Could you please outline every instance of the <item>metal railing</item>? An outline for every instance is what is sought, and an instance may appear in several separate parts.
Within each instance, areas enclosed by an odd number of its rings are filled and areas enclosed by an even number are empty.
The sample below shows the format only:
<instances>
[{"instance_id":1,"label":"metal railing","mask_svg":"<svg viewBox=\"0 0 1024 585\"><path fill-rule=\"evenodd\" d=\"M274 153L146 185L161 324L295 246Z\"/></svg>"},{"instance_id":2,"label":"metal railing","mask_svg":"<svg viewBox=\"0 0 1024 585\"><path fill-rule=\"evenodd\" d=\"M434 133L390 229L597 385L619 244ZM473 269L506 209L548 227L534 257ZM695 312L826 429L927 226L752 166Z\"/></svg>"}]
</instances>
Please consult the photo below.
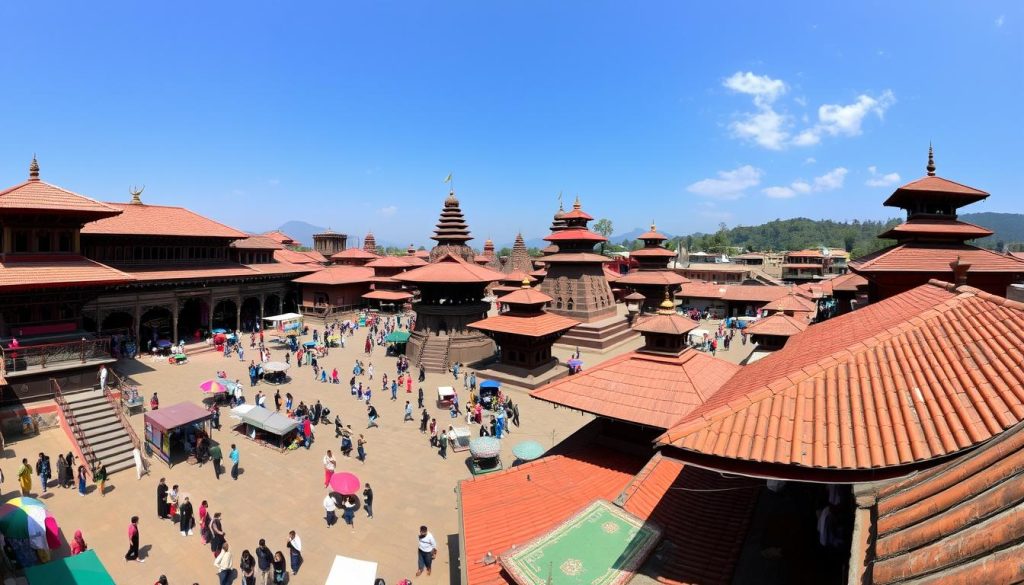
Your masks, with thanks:
<instances>
[{"instance_id":1,"label":"metal railing","mask_svg":"<svg viewBox=\"0 0 1024 585\"><path fill-rule=\"evenodd\" d=\"M78 444L87 463L90 470L90 476L97 469L97 458L92 448L89 444L63 394L59 384L56 380L52 379L50 381L55 401L68 424L74 438Z\"/></svg>"},{"instance_id":2,"label":"metal railing","mask_svg":"<svg viewBox=\"0 0 1024 585\"><path fill-rule=\"evenodd\" d=\"M85 339L63 342L23 346L15 348L0 348L4 373L8 374L35 368L44 369L50 366L71 362L86 363L91 359L102 359L110 356L110 337L99 337L101 338Z\"/></svg>"},{"instance_id":3,"label":"metal railing","mask_svg":"<svg viewBox=\"0 0 1024 585\"><path fill-rule=\"evenodd\" d=\"M113 408L120 424L124 429L128 435L134 448L141 450L141 443L138 437L123 411L123 389L120 399L115 399L109 388L103 388L103 394L108 402Z\"/></svg>"}]
</instances>

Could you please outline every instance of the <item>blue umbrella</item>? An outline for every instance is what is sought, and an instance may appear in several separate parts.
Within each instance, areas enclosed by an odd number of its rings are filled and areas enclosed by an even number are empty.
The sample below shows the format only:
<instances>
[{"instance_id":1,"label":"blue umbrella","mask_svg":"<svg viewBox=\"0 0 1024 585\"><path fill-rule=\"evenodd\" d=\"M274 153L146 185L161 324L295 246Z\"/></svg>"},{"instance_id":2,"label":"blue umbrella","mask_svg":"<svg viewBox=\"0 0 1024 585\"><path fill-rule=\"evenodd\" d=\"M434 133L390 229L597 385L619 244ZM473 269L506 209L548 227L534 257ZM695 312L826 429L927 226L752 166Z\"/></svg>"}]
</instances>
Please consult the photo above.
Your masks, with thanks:
<instances>
[{"instance_id":1,"label":"blue umbrella","mask_svg":"<svg viewBox=\"0 0 1024 585\"><path fill-rule=\"evenodd\" d=\"M482 389L489 388L499 389L501 385L500 382L493 380L485 380L480 383L479 387Z\"/></svg>"},{"instance_id":2,"label":"blue umbrella","mask_svg":"<svg viewBox=\"0 0 1024 585\"><path fill-rule=\"evenodd\" d=\"M512 451L516 458L525 461L531 461L540 458L546 450L541 443L531 440L521 442L514 446Z\"/></svg>"},{"instance_id":3,"label":"blue umbrella","mask_svg":"<svg viewBox=\"0 0 1024 585\"><path fill-rule=\"evenodd\" d=\"M223 334L228 332L223 328L216 328L212 330L213 335L214 334Z\"/></svg>"}]
</instances>

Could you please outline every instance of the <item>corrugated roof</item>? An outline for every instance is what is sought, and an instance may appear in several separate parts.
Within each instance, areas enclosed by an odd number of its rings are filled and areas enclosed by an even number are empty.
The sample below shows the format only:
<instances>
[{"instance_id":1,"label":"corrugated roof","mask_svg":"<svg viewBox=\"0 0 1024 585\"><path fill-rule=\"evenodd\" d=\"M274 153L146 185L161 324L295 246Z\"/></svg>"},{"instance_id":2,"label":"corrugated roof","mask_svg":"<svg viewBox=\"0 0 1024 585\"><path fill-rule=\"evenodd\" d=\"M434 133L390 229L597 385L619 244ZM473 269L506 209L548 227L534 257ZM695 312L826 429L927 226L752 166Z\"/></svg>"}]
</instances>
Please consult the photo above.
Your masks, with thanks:
<instances>
[{"instance_id":1,"label":"corrugated roof","mask_svg":"<svg viewBox=\"0 0 1024 585\"><path fill-rule=\"evenodd\" d=\"M968 245L909 242L889 247L857 259L849 264L850 269L860 273L887 272L911 272L952 273L950 264L959 258L970 265L969 272L1024 273L1024 262L1019 259L989 250Z\"/></svg>"},{"instance_id":2,"label":"corrugated roof","mask_svg":"<svg viewBox=\"0 0 1024 585\"><path fill-rule=\"evenodd\" d=\"M858 488L858 499L869 494L876 498L870 514L858 517L868 521L861 529L869 536L864 559L854 558L861 582L873 585L900 585L914 583L958 583L973 584L1018 583L1024 581L1024 535L1021 504L1024 500L1024 432L1020 424L987 444L939 466L903 479Z\"/></svg>"},{"instance_id":3,"label":"corrugated roof","mask_svg":"<svg viewBox=\"0 0 1024 585\"><path fill-rule=\"evenodd\" d=\"M324 268L314 273L295 279L294 282L302 284L337 285L369 282L374 277L374 272L372 268L360 266L332 265Z\"/></svg>"},{"instance_id":4,"label":"corrugated roof","mask_svg":"<svg viewBox=\"0 0 1024 585\"><path fill-rule=\"evenodd\" d=\"M552 313L539 312L534 314L522 314L508 313L489 317L485 319L470 323L466 326L476 329L532 337L539 337L565 331L579 324L578 321ZM504 297L500 300L504 302Z\"/></svg>"},{"instance_id":5,"label":"corrugated roof","mask_svg":"<svg viewBox=\"0 0 1024 585\"><path fill-rule=\"evenodd\" d=\"M35 178L0 191L0 210L10 210L39 211L86 214L95 217L110 217L118 214L119 210L115 207L78 194Z\"/></svg>"},{"instance_id":6,"label":"corrugated roof","mask_svg":"<svg viewBox=\"0 0 1024 585\"><path fill-rule=\"evenodd\" d=\"M598 446L589 446L566 455L553 455L499 472L471 478L459 482L465 569L468 585L512 585L512 581L497 563L488 565L478 562L490 551L495 557L517 545L521 545L547 532L596 499L614 499L624 488L643 464L635 458Z\"/></svg>"},{"instance_id":7,"label":"corrugated roof","mask_svg":"<svg viewBox=\"0 0 1024 585\"><path fill-rule=\"evenodd\" d=\"M135 278L131 275L80 256L55 256L8 256L6 260L0 261L0 288L6 291L51 288L61 288L82 285L104 285L131 282Z\"/></svg>"},{"instance_id":8,"label":"corrugated roof","mask_svg":"<svg viewBox=\"0 0 1024 585\"><path fill-rule=\"evenodd\" d=\"M249 237L245 233L203 216L183 207L141 204L106 203L111 207L121 210L121 214L86 224L82 229L82 235L137 235L187 237L210 237L239 239Z\"/></svg>"},{"instance_id":9,"label":"corrugated roof","mask_svg":"<svg viewBox=\"0 0 1024 585\"><path fill-rule=\"evenodd\" d=\"M658 440L686 451L733 459L825 469L870 470L911 464L953 454L986 441L1024 418L1024 304L969 288L934 281L814 326L791 338L783 349L741 369L704 406L684 418Z\"/></svg>"},{"instance_id":10,"label":"corrugated roof","mask_svg":"<svg viewBox=\"0 0 1024 585\"><path fill-rule=\"evenodd\" d=\"M739 370L739 366L689 348L677 356L631 352L618 356L584 369L581 373L559 379L531 392L531 397L597 415L663 429L667 429L701 405Z\"/></svg>"},{"instance_id":11,"label":"corrugated roof","mask_svg":"<svg viewBox=\"0 0 1024 585\"><path fill-rule=\"evenodd\" d=\"M660 454L655 455L620 495L623 509L642 519L652 521L662 529L664 543L639 572L667 585L730 585L745 540L758 496L762 492L763 482L738 476L724 476L720 473L684 464Z\"/></svg>"}]
</instances>

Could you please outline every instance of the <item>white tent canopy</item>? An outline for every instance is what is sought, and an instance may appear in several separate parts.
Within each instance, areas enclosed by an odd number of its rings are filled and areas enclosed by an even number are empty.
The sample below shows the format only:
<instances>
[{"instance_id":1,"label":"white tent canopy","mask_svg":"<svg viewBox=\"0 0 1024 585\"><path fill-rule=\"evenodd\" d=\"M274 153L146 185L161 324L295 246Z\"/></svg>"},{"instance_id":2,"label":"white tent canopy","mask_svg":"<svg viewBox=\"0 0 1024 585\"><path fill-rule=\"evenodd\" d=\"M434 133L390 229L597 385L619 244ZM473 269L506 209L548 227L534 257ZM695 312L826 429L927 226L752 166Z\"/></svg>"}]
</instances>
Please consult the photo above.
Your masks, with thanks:
<instances>
[{"instance_id":1,"label":"white tent canopy","mask_svg":"<svg viewBox=\"0 0 1024 585\"><path fill-rule=\"evenodd\" d=\"M691 341L697 343L702 342L705 336L710 336L710 331L703 329L695 329L689 332L689 337Z\"/></svg>"},{"instance_id":2,"label":"white tent canopy","mask_svg":"<svg viewBox=\"0 0 1024 585\"><path fill-rule=\"evenodd\" d=\"M325 585L374 585L376 579L377 567L377 562L366 561L338 555L335 558Z\"/></svg>"},{"instance_id":3,"label":"white tent canopy","mask_svg":"<svg viewBox=\"0 0 1024 585\"><path fill-rule=\"evenodd\" d=\"M302 315L295 313L285 313L283 314L277 315L263 318L266 321L276 322L283 321L287 321L299 319L302 319Z\"/></svg>"}]
</instances>

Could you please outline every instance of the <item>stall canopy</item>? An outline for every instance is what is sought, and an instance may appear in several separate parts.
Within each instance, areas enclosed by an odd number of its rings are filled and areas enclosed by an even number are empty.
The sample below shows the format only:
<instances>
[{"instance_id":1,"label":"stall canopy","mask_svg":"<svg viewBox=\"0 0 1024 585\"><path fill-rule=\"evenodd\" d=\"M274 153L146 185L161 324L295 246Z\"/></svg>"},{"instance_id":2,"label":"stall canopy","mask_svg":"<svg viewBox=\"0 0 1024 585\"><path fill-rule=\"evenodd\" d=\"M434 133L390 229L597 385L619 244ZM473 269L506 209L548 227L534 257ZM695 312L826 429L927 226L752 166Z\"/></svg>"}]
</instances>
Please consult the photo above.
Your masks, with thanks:
<instances>
[{"instance_id":1,"label":"stall canopy","mask_svg":"<svg viewBox=\"0 0 1024 585\"><path fill-rule=\"evenodd\" d=\"M30 585L116 585L114 581L92 549L80 554L53 560L47 563L30 567L25 569L25 577Z\"/></svg>"},{"instance_id":2,"label":"stall canopy","mask_svg":"<svg viewBox=\"0 0 1024 585\"><path fill-rule=\"evenodd\" d=\"M205 409L191 402L183 402L165 408L145 413L145 420L159 430L166 432L185 425L211 418L212 414Z\"/></svg>"},{"instance_id":3,"label":"stall canopy","mask_svg":"<svg viewBox=\"0 0 1024 585\"><path fill-rule=\"evenodd\" d=\"M240 411L238 408L232 410L232 413L238 415L242 422L256 428L270 433L276 435L282 436L296 429L299 423L295 420L262 407L257 406Z\"/></svg>"},{"instance_id":4,"label":"stall canopy","mask_svg":"<svg viewBox=\"0 0 1024 585\"><path fill-rule=\"evenodd\" d=\"M394 343L407 343L410 337L410 332L406 331L394 331L385 336L385 342Z\"/></svg>"},{"instance_id":5,"label":"stall canopy","mask_svg":"<svg viewBox=\"0 0 1024 585\"><path fill-rule=\"evenodd\" d=\"M374 585L376 578L377 562L366 561L338 555L335 558L325 585Z\"/></svg>"}]
</instances>

